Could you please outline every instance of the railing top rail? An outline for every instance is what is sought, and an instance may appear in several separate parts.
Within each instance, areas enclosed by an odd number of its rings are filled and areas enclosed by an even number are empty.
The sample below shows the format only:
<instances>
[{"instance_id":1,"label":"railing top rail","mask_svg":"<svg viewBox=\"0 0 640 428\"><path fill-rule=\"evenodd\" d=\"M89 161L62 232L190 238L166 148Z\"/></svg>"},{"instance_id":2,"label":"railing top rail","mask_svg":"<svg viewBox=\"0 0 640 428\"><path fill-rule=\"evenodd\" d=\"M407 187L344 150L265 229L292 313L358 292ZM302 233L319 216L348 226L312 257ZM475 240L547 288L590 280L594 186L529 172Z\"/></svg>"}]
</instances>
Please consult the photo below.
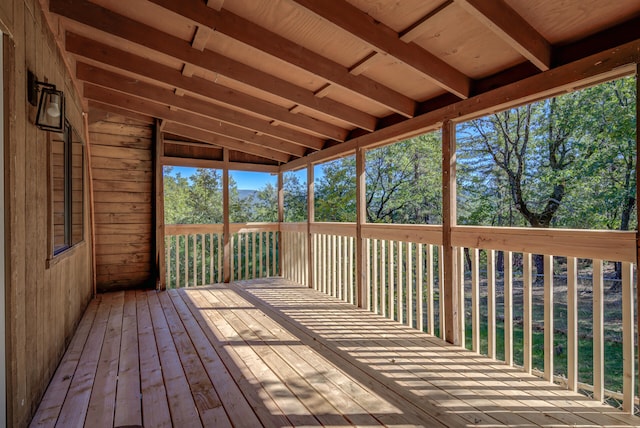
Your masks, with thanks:
<instances>
[{"instance_id":1,"label":"railing top rail","mask_svg":"<svg viewBox=\"0 0 640 428\"><path fill-rule=\"evenodd\" d=\"M320 234L347 236L355 237L357 232L356 227L356 223L346 222L342 223L338 222L313 222L310 226L311 233Z\"/></svg>"},{"instance_id":2,"label":"railing top rail","mask_svg":"<svg viewBox=\"0 0 640 428\"><path fill-rule=\"evenodd\" d=\"M636 233L631 231L587 230L544 228L487 227L475 226L454 226L452 230L452 242L454 246L472 248L502 250L528 253L580 258L630 262L635 263L636 259Z\"/></svg>"},{"instance_id":3,"label":"railing top rail","mask_svg":"<svg viewBox=\"0 0 640 428\"><path fill-rule=\"evenodd\" d=\"M369 223L362 225L362 236L365 238L420 243L438 245L442 245L442 225L423 225L391 224Z\"/></svg>"},{"instance_id":4,"label":"railing top rail","mask_svg":"<svg viewBox=\"0 0 640 428\"><path fill-rule=\"evenodd\" d=\"M211 233L223 233L223 224L165 224L165 236L202 234ZM256 232L279 231L279 223L261 222L252 222L250 223L234 223L230 224L230 233L247 233Z\"/></svg>"}]
</instances>

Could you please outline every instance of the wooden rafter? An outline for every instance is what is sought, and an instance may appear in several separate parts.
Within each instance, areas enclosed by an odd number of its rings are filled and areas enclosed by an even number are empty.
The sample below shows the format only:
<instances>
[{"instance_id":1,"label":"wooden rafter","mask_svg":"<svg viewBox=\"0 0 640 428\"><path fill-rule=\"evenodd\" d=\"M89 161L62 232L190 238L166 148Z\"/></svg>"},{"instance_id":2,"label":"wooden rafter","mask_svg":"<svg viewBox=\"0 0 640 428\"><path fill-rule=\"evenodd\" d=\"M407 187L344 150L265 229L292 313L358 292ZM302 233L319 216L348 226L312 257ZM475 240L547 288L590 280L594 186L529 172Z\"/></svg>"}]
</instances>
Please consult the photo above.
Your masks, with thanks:
<instances>
[{"instance_id":1,"label":"wooden rafter","mask_svg":"<svg viewBox=\"0 0 640 428\"><path fill-rule=\"evenodd\" d=\"M385 53L394 57L423 74L426 78L450 92L462 98L467 98L470 94L471 81L468 77L442 60L414 43L406 43L400 39L397 33L385 25L372 19L370 16L343 0L337 0L320 2L313 0L293 0L297 3L337 26L347 31L370 45L376 51Z\"/></svg>"},{"instance_id":2,"label":"wooden rafter","mask_svg":"<svg viewBox=\"0 0 640 428\"><path fill-rule=\"evenodd\" d=\"M251 131L238 127L211 120L199 115L179 110L173 111L165 105L109 90L92 84L84 83L84 94L87 99L93 100L112 105L125 109L178 123L186 123L209 132L243 141L249 144L262 148L266 151L276 151L301 158L306 152L306 149L288 142L264 135L260 136Z\"/></svg>"},{"instance_id":3,"label":"wooden rafter","mask_svg":"<svg viewBox=\"0 0 640 428\"><path fill-rule=\"evenodd\" d=\"M188 95L178 96L171 90L148 84L135 79L79 62L76 74L78 79L149 100L173 106L189 112L197 113L220 121L284 140L299 145L317 150L323 147L324 140L286 127L272 125L268 121L236 111L228 109Z\"/></svg>"},{"instance_id":4,"label":"wooden rafter","mask_svg":"<svg viewBox=\"0 0 640 428\"><path fill-rule=\"evenodd\" d=\"M503 0L456 0L457 4L479 20L541 70L545 71L550 68L551 60L551 47L547 40Z\"/></svg>"},{"instance_id":5,"label":"wooden rafter","mask_svg":"<svg viewBox=\"0 0 640 428\"><path fill-rule=\"evenodd\" d=\"M375 129L377 120L374 116L328 98L318 98L310 91L226 57L211 51L200 51L192 47L190 43L94 4L80 0L51 0L50 10L57 14L145 47L154 51L177 59L193 66L218 73L231 79L260 89L310 109L370 131Z\"/></svg>"},{"instance_id":6,"label":"wooden rafter","mask_svg":"<svg viewBox=\"0 0 640 428\"><path fill-rule=\"evenodd\" d=\"M153 2L177 14L188 18L195 24L213 28L217 31L315 75L327 80L331 84L336 85L374 101L406 117L412 117L415 111L416 104L413 100L370 79L363 76L355 76L345 67L288 40L226 10L216 11L197 0L185 0L178 2L171 0L150 0Z\"/></svg>"},{"instance_id":7,"label":"wooden rafter","mask_svg":"<svg viewBox=\"0 0 640 428\"><path fill-rule=\"evenodd\" d=\"M290 156L275 151L271 151L251 145L239 140L221 136L204 130L179 123L173 122L167 122L163 130L166 134L171 134L195 140L219 147L239 151L250 154L281 162L287 162L290 158Z\"/></svg>"},{"instance_id":8,"label":"wooden rafter","mask_svg":"<svg viewBox=\"0 0 640 428\"><path fill-rule=\"evenodd\" d=\"M300 114L292 113L287 109L257 98L250 96L199 77L186 77L179 71L113 47L108 46L103 44L73 33L66 33L66 47L67 51L81 57L129 72L163 85L167 85L208 98L216 103L259 114L267 118L271 118L308 132L331 139L342 141L347 137L347 130Z\"/></svg>"},{"instance_id":9,"label":"wooden rafter","mask_svg":"<svg viewBox=\"0 0 640 428\"><path fill-rule=\"evenodd\" d=\"M453 3L453 0L446 0L441 4L422 17L417 21L404 30L399 33L399 38L406 43L412 42L426 32L428 28L428 21L437 14ZM350 72L357 75L362 73L385 57L385 54L376 51L361 60L350 68Z\"/></svg>"}]
</instances>

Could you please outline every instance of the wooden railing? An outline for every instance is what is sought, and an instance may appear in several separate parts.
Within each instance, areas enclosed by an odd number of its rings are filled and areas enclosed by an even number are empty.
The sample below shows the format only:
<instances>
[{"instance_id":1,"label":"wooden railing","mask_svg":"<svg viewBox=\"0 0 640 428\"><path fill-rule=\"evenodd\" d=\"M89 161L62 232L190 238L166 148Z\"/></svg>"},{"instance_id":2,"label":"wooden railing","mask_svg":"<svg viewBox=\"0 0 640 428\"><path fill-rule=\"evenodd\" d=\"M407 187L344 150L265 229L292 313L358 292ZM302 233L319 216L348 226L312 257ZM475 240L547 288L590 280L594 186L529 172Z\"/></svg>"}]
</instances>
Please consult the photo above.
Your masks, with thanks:
<instances>
[{"instance_id":1,"label":"wooden railing","mask_svg":"<svg viewBox=\"0 0 640 428\"><path fill-rule=\"evenodd\" d=\"M486 308L487 355L496 358L496 327L502 328L504 338L503 351L505 364L514 365L514 321L519 318L522 325L522 359L521 364L526 372L538 374L551 382L559 381L572 390L585 389L593 392L594 398L599 401L611 397L621 400L626 411L633 411L635 400L634 314L635 298L634 264L636 259L636 232L473 227L459 226L452 229L452 241L457 248L458 282L465 288L457 305L462 318L457 320L463 347L468 336L471 340L470 348L480 353L481 320L480 283L485 281ZM603 259L612 267L619 262L621 277L618 281L621 288L621 298L608 303L609 317L616 317L614 308L619 308L622 321L622 356L606 355L607 359L615 358L623 363L622 394L615 391L605 391L605 352L604 340L605 300L608 296L604 288ZM582 280L587 283L584 294L591 294L591 320L579 319L578 269ZM579 352L580 337L579 320L592 326L592 360ZM542 329L542 367L535 367L533 355L533 323ZM566 332L566 353L554 322L558 317L553 311L566 308L566 325L561 330ZM582 366L592 366L592 381L583 383L578 380L578 368ZM497 305L496 298L498 285L502 285L502 325L497 325L496 316ZM495 268L497 251L502 251L504 269L500 279ZM536 272L534 280L534 258L537 253L544 267L542 273ZM559 379L558 372L553 366L566 355L566 361L561 361L566 367ZM520 310L514 315L514 293L516 279ZM535 320L534 315L539 307L543 308L542 320ZM554 302L558 295L567 302ZM560 290L554 289L555 279Z\"/></svg>"},{"instance_id":2,"label":"wooden railing","mask_svg":"<svg viewBox=\"0 0 640 428\"><path fill-rule=\"evenodd\" d=\"M313 268L314 288L349 303L355 303L356 295L356 268L355 264L356 250L355 244L356 230L356 223L311 223L310 228L313 252Z\"/></svg>"},{"instance_id":3,"label":"wooden railing","mask_svg":"<svg viewBox=\"0 0 640 428\"><path fill-rule=\"evenodd\" d=\"M389 318L394 319L407 325L442 337L443 327L443 317L442 280L441 282L443 264L438 262L441 258L442 230L441 226L421 225L405 225L367 224L362 226L362 230L369 269L368 274L368 284L366 292L366 308Z\"/></svg>"},{"instance_id":4,"label":"wooden railing","mask_svg":"<svg viewBox=\"0 0 640 428\"><path fill-rule=\"evenodd\" d=\"M452 230L455 270L454 282L459 291L456 305L459 316L454 322L461 345L492 358L497 358L573 390L588 390L600 402L610 396L621 401L625 410L632 411L635 402L634 391L634 295L635 232L630 232L454 226ZM438 226L365 224L360 227L366 271L364 275L361 307L434 335L443 336L444 324L442 227ZM286 278L308 285L311 277L313 288L355 304L356 286L356 225L352 223L305 223L301 224L282 224L284 273ZM605 355L605 300L621 311L622 355ZM622 392L605 390L605 364L613 358L623 363ZM604 267L613 268L615 262L621 270L621 298L615 303L605 289ZM579 343L586 346L584 329L579 328L579 322L592 326L592 352L579 352ZM582 293L594 296L587 311L579 312L578 277L583 282ZM593 366L593 379L578 379L578 366ZM537 274L535 267L536 253L544 266L543 272ZM555 325L553 321L566 316L566 325ZM567 369L554 370L560 363ZM586 306L583 296L580 307Z\"/></svg>"},{"instance_id":5,"label":"wooden railing","mask_svg":"<svg viewBox=\"0 0 640 428\"><path fill-rule=\"evenodd\" d=\"M308 286L309 282L308 247L308 232L306 223L283 223L280 225L281 231L283 264L282 265L282 276L285 278L303 285Z\"/></svg>"},{"instance_id":6,"label":"wooden railing","mask_svg":"<svg viewBox=\"0 0 640 428\"><path fill-rule=\"evenodd\" d=\"M224 251L223 224L191 224L189 225L165 225L166 280L168 289L224 282ZM278 246L278 223L273 223L230 224L229 255L231 280L252 279L279 275Z\"/></svg>"}]
</instances>

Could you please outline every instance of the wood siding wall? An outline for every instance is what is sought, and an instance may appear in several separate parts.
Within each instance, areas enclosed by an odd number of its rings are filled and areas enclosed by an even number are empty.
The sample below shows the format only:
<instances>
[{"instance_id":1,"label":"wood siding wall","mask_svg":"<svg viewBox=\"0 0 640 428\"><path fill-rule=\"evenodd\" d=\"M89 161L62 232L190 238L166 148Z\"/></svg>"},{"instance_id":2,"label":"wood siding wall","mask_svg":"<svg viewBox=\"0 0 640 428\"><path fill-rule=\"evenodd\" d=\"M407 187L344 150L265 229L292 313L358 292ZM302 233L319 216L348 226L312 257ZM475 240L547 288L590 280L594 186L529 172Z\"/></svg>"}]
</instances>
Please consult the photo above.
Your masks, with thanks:
<instances>
[{"instance_id":1,"label":"wood siding wall","mask_svg":"<svg viewBox=\"0 0 640 428\"><path fill-rule=\"evenodd\" d=\"M1 0L0 5L0 28L4 33L5 133L5 208L7 248L6 297L7 325L7 426L21 427L27 425L46 388L91 297L92 291L91 247L89 225L88 186L85 186L84 231L85 241L55 258L49 258L49 238L53 224L49 212L50 196L48 186L53 184L48 175L48 133L37 129L33 124L35 108L28 104L26 97L27 68L32 70L40 80L47 80L65 92L67 118L79 134L83 135L82 107L54 38L42 14L39 2L34 0Z\"/></svg>"},{"instance_id":2,"label":"wood siding wall","mask_svg":"<svg viewBox=\"0 0 640 428\"><path fill-rule=\"evenodd\" d=\"M155 285L151 282L152 265L152 183L153 179L152 158L152 126L139 124L123 118L112 118L89 125L95 211L96 255L97 287L99 291L110 291L122 289L131 289Z\"/></svg>"}]
</instances>

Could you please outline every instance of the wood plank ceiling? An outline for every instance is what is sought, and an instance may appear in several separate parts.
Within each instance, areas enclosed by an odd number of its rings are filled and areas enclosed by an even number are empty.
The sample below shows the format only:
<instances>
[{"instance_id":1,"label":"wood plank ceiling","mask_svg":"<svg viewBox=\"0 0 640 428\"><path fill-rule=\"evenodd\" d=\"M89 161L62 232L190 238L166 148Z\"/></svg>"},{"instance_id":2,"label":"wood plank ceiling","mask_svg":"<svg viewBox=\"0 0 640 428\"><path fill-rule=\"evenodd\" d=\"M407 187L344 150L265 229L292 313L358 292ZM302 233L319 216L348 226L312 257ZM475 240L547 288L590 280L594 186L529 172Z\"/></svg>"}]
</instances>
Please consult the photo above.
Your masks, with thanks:
<instances>
[{"instance_id":1,"label":"wood plank ceiling","mask_svg":"<svg viewBox=\"0 0 640 428\"><path fill-rule=\"evenodd\" d=\"M634 0L361 0L159 0L49 0L49 10L59 22L62 44L68 53L90 109L90 120L98 120L105 111L141 120L161 119L166 138L230 149L237 159L260 164L283 164L325 148L331 147L537 74L640 39L640 1Z\"/></svg>"}]
</instances>

